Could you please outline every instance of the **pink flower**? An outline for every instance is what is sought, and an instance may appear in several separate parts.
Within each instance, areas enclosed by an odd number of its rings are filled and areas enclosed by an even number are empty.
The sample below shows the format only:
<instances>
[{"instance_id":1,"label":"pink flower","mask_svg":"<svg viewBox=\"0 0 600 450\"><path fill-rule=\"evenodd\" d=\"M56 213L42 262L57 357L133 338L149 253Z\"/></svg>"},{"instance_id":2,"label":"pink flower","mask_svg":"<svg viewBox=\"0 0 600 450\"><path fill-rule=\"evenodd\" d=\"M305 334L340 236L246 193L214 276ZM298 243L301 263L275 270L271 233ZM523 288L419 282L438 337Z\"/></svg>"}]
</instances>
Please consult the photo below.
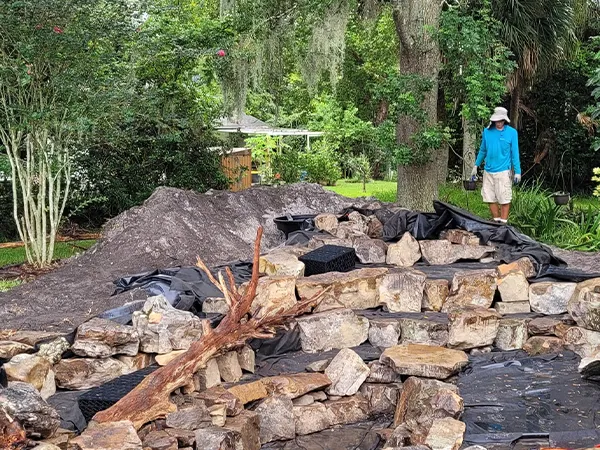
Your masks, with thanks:
<instances>
[{"instance_id":1,"label":"pink flower","mask_svg":"<svg viewBox=\"0 0 600 450\"><path fill-rule=\"evenodd\" d=\"M58 26L54 26L53 31L58 34L60 34L64 33L63 29Z\"/></svg>"},{"instance_id":2,"label":"pink flower","mask_svg":"<svg viewBox=\"0 0 600 450\"><path fill-rule=\"evenodd\" d=\"M275 179L279 180L281 177L282 176L278 173L276 173L274 177L275 177Z\"/></svg>"},{"instance_id":3,"label":"pink flower","mask_svg":"<svg viewBox=\"0 0 600 450\"><path fill-rule=\"evenodd\" d=\"M43 25L41 24L37 24L35 27L36 30L39 30L43 28Z\"/></svg>"},{"instance_id":4,"label":"pink flower","mask_svg":"<svg viewBox=\"0 0 600 450\"><path fill-rule=\"evenodd\" d=\"M217 56L222 57L226 56L226 52L222 49L217 52Z\"/></svg>"}]
</instances>

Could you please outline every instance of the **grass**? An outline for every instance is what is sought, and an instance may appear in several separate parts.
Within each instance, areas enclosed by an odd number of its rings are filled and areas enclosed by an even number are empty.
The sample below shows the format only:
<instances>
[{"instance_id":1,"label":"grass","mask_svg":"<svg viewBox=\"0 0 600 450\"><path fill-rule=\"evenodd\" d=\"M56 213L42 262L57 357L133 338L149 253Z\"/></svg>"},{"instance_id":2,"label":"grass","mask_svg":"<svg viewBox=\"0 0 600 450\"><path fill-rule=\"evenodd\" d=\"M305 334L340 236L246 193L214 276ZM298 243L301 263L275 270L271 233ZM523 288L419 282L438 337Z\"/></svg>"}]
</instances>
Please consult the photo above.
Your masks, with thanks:
<instances>
[{"instance_id":1,"label":"grass","mask_svg":"<svg viewBox=\"0 0 600 450\"><path fill-rule=\"evenodd\" d=\"M56 260L64 259L78 254L91 247L97 241L93 240L82 240L84 241L64 242L56 242L54 258ZM26 256L24 247L18 247L16 248L10 248L0 249L0 267L11 265L21 264L26 262Z\"/></svg>"},{"instance_id":2,"label":"grass","mask_svg":"<svg viewBox=\"0 0 600 450\"><path fill-rule=\"evenodd\" d=\"M18 280L0 280L0 292L4 292L9 290L17 286L22 283L22 281L17 279Z\"/></svg>"},{"instance_id":3,"label":"grass","mask_svg":"<svg viewBox=\"0 0 600 450\"><path fill-rule=\"evenodd\" d=\"M372 196L377 197L377 194L393 192L394 198L397 186L395 181L372 181L366 184L366 192L363 192L363 187L362 183L348 180L339 180L335 186L325 187L325 189L333 191L341 195L352 198ZM384 200L387 201L394 201L392 200Z\"/></svg>"}]
</instances>

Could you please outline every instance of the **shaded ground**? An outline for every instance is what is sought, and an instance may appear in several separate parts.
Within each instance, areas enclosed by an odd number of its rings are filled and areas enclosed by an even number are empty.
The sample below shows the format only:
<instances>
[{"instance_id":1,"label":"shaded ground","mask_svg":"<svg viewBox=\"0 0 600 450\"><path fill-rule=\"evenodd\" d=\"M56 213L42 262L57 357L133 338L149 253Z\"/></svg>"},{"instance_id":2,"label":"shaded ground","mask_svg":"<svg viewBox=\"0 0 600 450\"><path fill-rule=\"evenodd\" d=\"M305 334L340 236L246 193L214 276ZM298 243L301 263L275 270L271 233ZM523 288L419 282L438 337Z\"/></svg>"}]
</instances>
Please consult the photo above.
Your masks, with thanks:
<instances>
[{"instance_id":1,"label":"shaded ground","mask_svg":"<svg viewBox=\"0 0 600 450\"><path fill-rule=\"evenodd\" d=\"M266 249L282 242L283 235L276 229L272 219L285 213L296 214L303 213L336 212L351 204L350 200L333 193L324 191L320 186L305 183L276 188L258 187L237 193L215 191L212 195L161 187L141 206L130 210L109 221L104 230L103 238L85 254L74 258L58 269L0 295L0 328L69 332L92 316L135 299L145 298L145 292L134 291L111 297L114 288L113 281L120 277L159 268L193 265L198 254L211 266L250 257L257 227L262 224L265 229L263 245Z\"/></svg>"}]
</instances>

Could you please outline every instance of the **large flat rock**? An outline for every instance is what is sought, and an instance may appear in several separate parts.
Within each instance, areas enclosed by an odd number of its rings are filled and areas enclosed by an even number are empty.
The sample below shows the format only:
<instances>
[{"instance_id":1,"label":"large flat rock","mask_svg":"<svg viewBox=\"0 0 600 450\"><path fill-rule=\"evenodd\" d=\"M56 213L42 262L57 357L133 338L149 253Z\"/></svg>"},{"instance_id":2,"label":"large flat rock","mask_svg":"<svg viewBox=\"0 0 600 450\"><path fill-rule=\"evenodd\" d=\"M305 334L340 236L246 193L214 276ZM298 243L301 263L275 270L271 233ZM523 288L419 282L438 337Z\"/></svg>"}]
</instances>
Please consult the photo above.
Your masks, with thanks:
<instances>
[{"instance_id":1,"label":"large flat rock","mask_svg":"<svg viewBox=\"0 0 600 450\"><path fill-rule=\"evenodd\" d=\"M69 261L57 270L0 295L0 324L8 329L69 332L90 318L108 309L120 306L136 297L145 300L145 292L128 292L112 297L115 288L113 281L121 277L160 268L194 265L198 255L209 265L217 265L241 259L250 259L258 225L264 226L263 249L269 249L281 243L284 237L276 228L272 218L285 214L305 214L327 212L338 212L352 204L351 200L327 191L315 184L300 183L276 188L256 187L236 193L222 191L206 194L170 188L159 188L140 206L127 211L108 222L103 231L103 238L86 253Z\"/></svg>"},{"instance_id":2,"label":"large flat rock","mask_svg":"<svg viewBox=\"0 0 600 450\"><path fill-rule=\"evenodd\" d=\"M416 376L423 377L441 379L445 379L459 372L468 362L468 356L462 351L449 349L441 347L416 344L407 344L389 348L384 351L380 358L381 362L390 366L400 375Z\"/></svg>"}]
</instances>

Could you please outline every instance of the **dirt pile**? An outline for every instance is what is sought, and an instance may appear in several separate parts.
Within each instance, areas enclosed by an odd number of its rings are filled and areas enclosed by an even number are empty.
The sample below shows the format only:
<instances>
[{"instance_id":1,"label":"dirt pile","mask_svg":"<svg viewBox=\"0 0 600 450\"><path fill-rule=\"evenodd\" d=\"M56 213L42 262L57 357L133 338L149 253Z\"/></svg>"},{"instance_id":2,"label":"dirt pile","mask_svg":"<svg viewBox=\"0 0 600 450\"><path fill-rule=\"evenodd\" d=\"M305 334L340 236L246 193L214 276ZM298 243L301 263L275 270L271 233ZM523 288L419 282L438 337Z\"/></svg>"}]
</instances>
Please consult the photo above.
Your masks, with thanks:
<instances>
[{"instance_id":1,"label":"dirt pile","mask_svg":"<svg viewBox=\"0 0 600 450\"><path fill-rule=\"evenodd\" d=\"M107 223L101 241L87 252L55 271L6 293L0 294L0 320L3 328L65 332L70 331L94 315L138 297L146 298L143 292L132 292L110 297L114 289L113 281L123 276L160 268L193 265L198 255L211 265L249 258L257 227L262 224L265 229L263 245L267 249L280 243L284 237L276 228L272 219L286 213L295 214L329 212L337 212L352 204L351 200L327 191L317 185L301 183L277 188L257 187L239 193L223 192L204 194L170 188L160 188L142 205L125 212Z\"/></svg>"}]
</instances>

